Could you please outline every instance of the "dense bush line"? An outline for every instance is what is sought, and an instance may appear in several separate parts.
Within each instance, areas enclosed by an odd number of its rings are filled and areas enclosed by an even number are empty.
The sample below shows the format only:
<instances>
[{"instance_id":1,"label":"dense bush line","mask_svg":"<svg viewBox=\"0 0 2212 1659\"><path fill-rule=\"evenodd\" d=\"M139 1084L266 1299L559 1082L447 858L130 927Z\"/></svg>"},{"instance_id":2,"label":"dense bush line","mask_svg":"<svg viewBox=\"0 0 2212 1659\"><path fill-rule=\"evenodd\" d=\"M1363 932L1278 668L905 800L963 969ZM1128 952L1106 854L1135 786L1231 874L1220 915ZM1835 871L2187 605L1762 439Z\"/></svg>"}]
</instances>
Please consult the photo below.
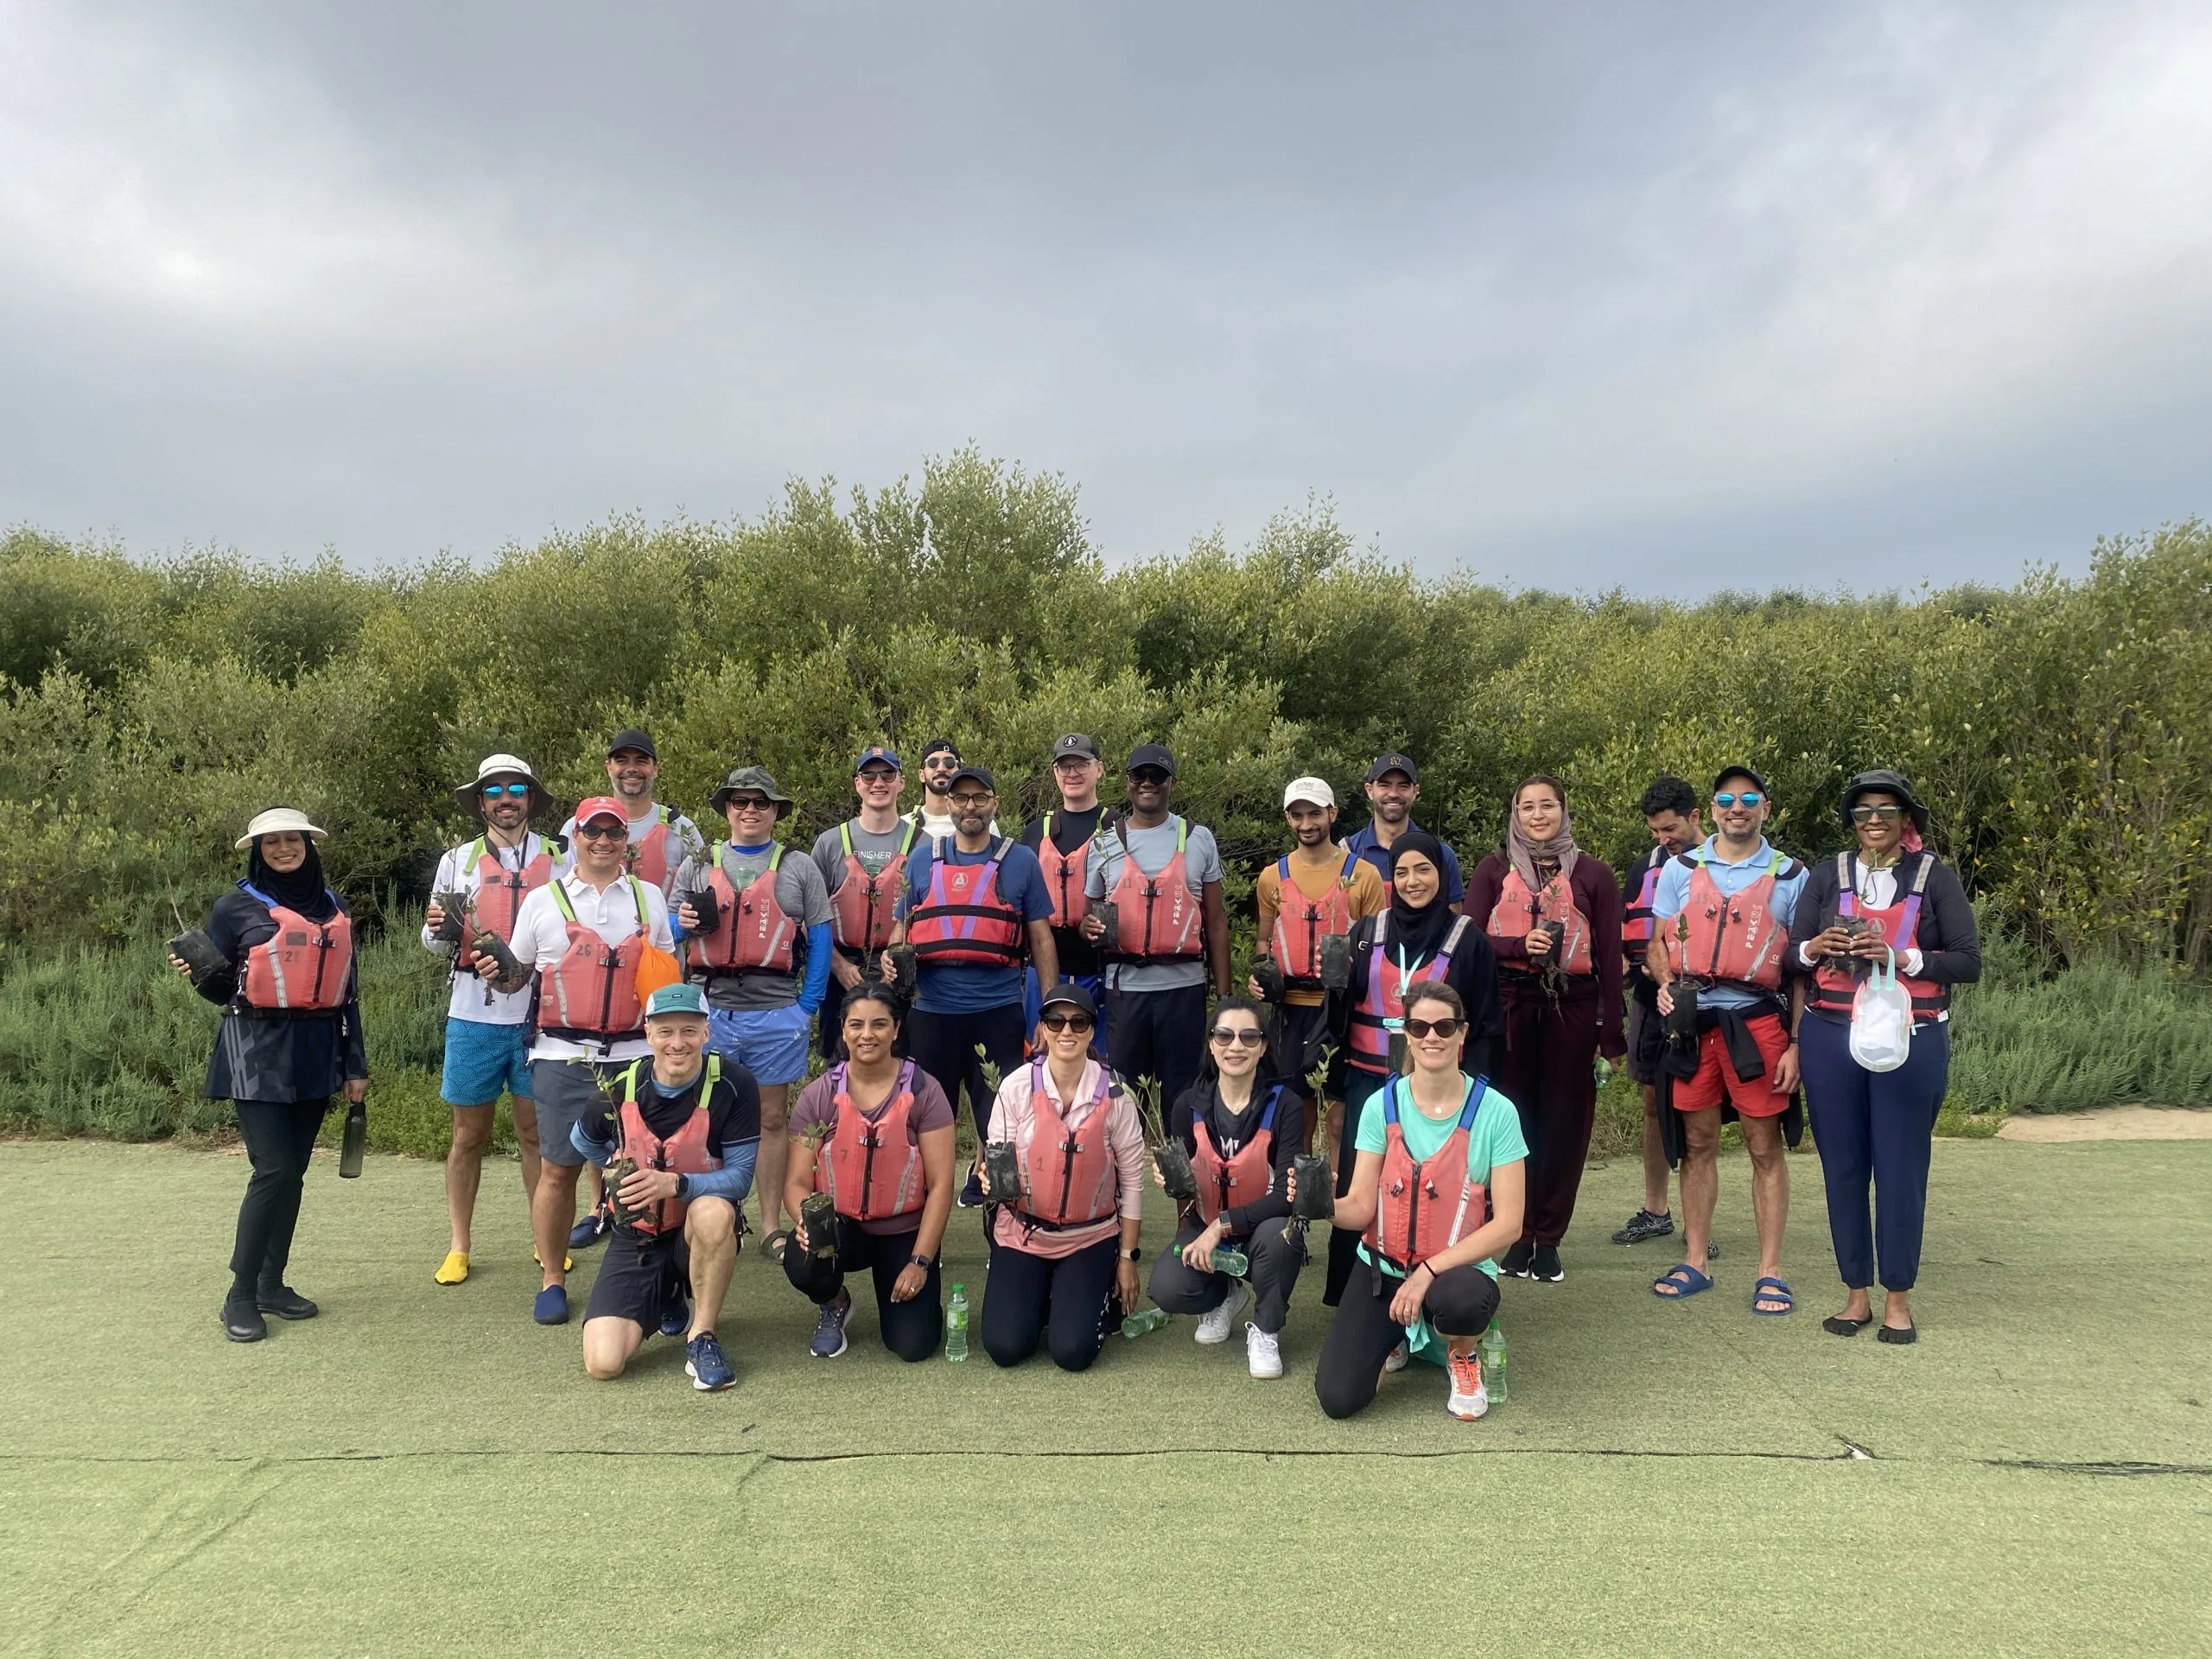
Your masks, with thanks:
<instances>
[{"instance_id":1,"label":"dense bush line","mask_svg":"<svg viewBox=\"0 0 2212 1659\"><path fill-rule=\"evenodd\" d=\"M863 743L951 734L1033 805L1054 733L1087 728L1112 752L1145 736L1170 741L1185 764L1184 803L1218 828L1238 886L1282 838L1275 805L1287 777L1319 771L1354 799L1368 757L1402 745L1425 763L1423 816L1465 846L1494 840L1512 780L1532 769L1565 776L1584 845L1624 857L1643 839L1634 801L1656 770L1697 777L1745 756L1768 768L1780 804L1777 838L1808 855L1840 843L1830 804L1842 778L1870 764L1896 765L1925 784L1937 814L1936 839L1978 891L2040 949L2199 970L2211 943L2212 529L2194 524L2099 547L2084 581L2033 571L2015 588L1859 599L1780 590L1686 605L1497 589L1465 575L1429 581L1357 550L1323 504L1280 518L1248 550L1204 538L1182 555L1110 569L1090 543L1071 486L961 452L876 493L798 483L760 520L728 524L613 523L508 552L481 570L449 558L363 575L331 561L272 569L212 554L151 562L19 530L0 543L0 789L24 830L0 845L0 941L144 938L168 921L170 897L196 912L233 871L229 841L252 810L280 799L306 806L334 830L328 864L351 892L419 896L434 851L462 828L449 788L491 747L518 750L571 798L595 784L605 734L629 720L653 728L665 759L663 796L695 810L734 760L763 760L803 804L787 832L804 838L849 810L849 759Z\"/></svg>"}]
</instances>

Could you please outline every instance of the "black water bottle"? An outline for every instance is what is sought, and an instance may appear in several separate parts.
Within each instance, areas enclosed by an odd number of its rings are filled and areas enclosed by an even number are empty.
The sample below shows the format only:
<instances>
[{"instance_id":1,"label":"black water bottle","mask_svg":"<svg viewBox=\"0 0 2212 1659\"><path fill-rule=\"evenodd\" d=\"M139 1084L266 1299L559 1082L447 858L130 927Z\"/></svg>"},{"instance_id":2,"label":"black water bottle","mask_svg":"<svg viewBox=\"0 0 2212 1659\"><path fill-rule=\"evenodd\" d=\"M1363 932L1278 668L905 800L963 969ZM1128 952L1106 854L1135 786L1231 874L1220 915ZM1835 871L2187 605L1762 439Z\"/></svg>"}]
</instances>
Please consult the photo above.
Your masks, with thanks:
<instances>
[{"instance_id":1,"label":"black water bottle","mask_svg":"<svg viewBox=\"0 0 2212 1659\"><path fill-rule=\"evenodd\" d=\"M365 1142L365 1102L355 1102L349 1104L343 1132L339 1173L342 1179L356 1179L362 1175Z\"/></svg>"}]
</instances>

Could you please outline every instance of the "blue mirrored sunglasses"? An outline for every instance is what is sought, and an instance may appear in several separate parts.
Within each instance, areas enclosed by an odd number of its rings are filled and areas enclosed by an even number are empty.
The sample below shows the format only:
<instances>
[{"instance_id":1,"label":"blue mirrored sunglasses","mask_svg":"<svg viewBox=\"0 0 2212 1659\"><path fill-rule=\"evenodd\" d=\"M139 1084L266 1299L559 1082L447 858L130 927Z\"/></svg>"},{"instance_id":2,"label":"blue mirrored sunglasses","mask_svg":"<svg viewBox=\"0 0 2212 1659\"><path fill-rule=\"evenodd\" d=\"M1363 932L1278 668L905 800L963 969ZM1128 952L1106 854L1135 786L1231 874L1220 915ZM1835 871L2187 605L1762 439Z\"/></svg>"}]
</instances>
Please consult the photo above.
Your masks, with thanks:
<instances>
[{"instance_id":1,"label":"blue mirrored sunglasses","mask_svg":"<svg viewBox=\"0 0 2212 1659\"><path fill-rule=\"evenodd\" d=\"M493 784L483 786L481 792L487 798L496 799L503 797L523 798L530 794L531 786L525 783Z\"/></svg>"},{"instance_id":2,"label":"blue mirrored sunglasses","mask_svg":"<svg viewBox=\"0 0 2212 1659\"><path fill-rule=\"evenodd\" d=\"M1757 791L1745 791L1740 793L1728 792L1716 793L1713 798L1713 804L1717 807L1726 809L1739 804L1747 807L1756 806L1763 802L1764 797Z\"/></svg>"}]
</instances>

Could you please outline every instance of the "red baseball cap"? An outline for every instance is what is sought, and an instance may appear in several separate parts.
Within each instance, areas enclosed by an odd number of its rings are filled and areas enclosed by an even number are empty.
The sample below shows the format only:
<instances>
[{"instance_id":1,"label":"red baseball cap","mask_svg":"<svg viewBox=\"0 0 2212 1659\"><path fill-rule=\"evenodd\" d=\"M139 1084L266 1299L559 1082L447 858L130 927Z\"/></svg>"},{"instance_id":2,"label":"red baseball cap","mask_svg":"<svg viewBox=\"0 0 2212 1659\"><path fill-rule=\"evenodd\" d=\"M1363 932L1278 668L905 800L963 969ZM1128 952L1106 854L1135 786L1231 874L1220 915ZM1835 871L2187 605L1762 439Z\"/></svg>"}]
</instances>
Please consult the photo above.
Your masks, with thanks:
<instances>
[{"instance_id":1,"label":"red baseball cap","mask_svg":"<svg viewBox=\"0 0 2212 1659\"><path fill-rule=\"evenodd\" d=\"M615 798L603 796L586 798L579 804L573 819L579 829L598 817L612 817L626 825L628 822L627 814Z\"/></svg>"}]
</instances>

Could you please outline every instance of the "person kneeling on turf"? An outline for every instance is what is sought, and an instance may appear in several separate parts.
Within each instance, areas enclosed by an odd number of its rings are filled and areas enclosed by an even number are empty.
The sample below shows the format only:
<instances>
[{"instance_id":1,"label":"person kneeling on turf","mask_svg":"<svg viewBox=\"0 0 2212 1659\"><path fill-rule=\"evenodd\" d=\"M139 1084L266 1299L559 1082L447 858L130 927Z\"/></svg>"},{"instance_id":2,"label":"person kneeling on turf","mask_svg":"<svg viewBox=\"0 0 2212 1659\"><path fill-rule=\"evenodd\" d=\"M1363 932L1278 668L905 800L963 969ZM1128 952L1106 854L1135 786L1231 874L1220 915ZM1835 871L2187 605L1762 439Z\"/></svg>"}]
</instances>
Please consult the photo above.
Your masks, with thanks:
<instances>
[{"instance_id":1,"label":"person kneeling on turf","mask_svg":"<svg viewBox=\"0 0 2212 1659\"><path fill-rule=\"evenodd\" d=\"M1450 987L1431 982L1408 991L1403 1021L1414 1067L1411 1076L1394 1075L1370 1098L1361 1116L1349 1189L1336 1199L1336 1225L1364 1232L1356 1268L1324 1343L1314 1383L1323 1410L1332 1419L1348 1418L1373 1402L1383 1370L1398 1369L1407 1351L1443 1364L1451 1377L1446 1411L1465 1421L1478 1419L1489 1409L1475 1346L1500 1305L1495 1252L1519 1239L1524 1212L1526 1146L1515 1103L1459 1069L1466 1028L1465 1004ZM1295 1173L1287 1184L1295 1203Z\"/></svg>"},{"instance_id":2,"label":"person kneeling on turf","mask_svg":"<svg viewBox=\"0 0 2212 1659\"><path fill-rule=\"evenodd\" d=\"M933 1354L943 1334L938 1256L956 1188L953 1110L936 1080L893 1052L899 1026L894 995L881 981L861 979L848 988L841 1009L842 1059L802 1090L791 1116L785 1205L798 1224L782 1263L791 1282L817 1305L819 1317L810 1350L816 1357L834 1358L846 1349L845 1326L854 1305L845 1275L864 1268L872 1273L882 1344L902 1360L916 1362ZM815 1237L806 1221L811 1205L818 1221L823 1199L835 1211L834 1236Z\"/></svg>"},{"instance_id":3,"label":"person kneeling on turf","mask_svg":"<svg viewBox=\"0 0 2212 1659\"><path fill-rule=\"evenodd\" d=\"M610 1177L615 1229L588 1302L582 1334L585 1369L601 1381L619 1377L650 1333L686 1334L687 1371L699 1391L731 1387L735 1373L714 1331L738 1252L739 1206L751 1188L760 1135L759 1085L743 1067L706 1054L709 1024L703 994L697 986L676 983L652 992L645 1016L651 1057L632 1062L599 1106L586 1110L571 1133L575 1149ZM693 1303L687 1327L683 1295L687 1281Z\"/></svg>"}]
</instances>

